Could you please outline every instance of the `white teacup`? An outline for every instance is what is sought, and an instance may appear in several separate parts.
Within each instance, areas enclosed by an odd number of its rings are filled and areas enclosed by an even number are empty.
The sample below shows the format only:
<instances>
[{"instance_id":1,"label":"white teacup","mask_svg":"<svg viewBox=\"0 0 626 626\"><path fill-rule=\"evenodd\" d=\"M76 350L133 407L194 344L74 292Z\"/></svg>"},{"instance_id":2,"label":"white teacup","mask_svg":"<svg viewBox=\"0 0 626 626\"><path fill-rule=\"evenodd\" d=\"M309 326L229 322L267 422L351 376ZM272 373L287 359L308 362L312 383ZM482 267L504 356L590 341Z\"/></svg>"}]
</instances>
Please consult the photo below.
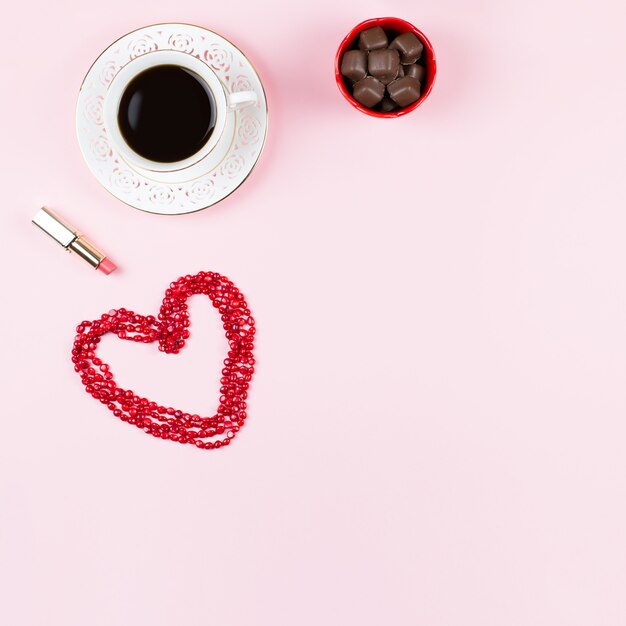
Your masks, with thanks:
<instances>
[{"instance_id":1,"label":"white teacup","mask_svg":"<svg viewBox=\"0 0 626 626\"><path fill-rule=\"evenodd\" d=\"M117 74L108 89L104 104L104 121L111 143L125 161L142 169L154 172L173 172L188 168L196 164L216 149L222 139L229 139L224 136L228 123L236 110L257 103L257 94L252 91L230 92L208 65L197 58L182 52L170 50L158 50L139 57L125 65ZM118 118L119 105L125 90L131 81L140 73L150 68L161 65L176 65L195 73L206 85L212 93L215 107L215 124L210 137L200 150L186 159L169 163L156 162L145 158L133 150L125 140L119 127Z\"/></svg>"}]
</instances>

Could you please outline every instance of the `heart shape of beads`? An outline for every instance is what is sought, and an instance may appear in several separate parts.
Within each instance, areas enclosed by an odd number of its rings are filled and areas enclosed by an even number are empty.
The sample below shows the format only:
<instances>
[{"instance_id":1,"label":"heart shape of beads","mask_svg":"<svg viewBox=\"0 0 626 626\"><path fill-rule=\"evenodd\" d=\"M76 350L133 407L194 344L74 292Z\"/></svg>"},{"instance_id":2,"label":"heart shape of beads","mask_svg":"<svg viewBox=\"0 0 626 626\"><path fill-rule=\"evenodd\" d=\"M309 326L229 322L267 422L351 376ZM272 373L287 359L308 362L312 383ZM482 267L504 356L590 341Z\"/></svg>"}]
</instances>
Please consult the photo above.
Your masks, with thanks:
<instances>
[{"instance_id":1,"label":"heart shape of beads","mask_svg":"<svg viewBox=\"0 0 626 626\"><path fill-rule=\"evenodd\" d=\"M83 321L77 327L72 352L72 362L87 392L113 412L115 416L155 437L185 444L192 444L201 449L213 449L228 445L243 425L247 416L247 391L254 372L255 361L253 355L255 323L244 297L229 279L214 272L200 272L195 275L187 275L170 284L157 316L138 314L124 308L114 309L92 321ZM215 415L204 417L161 405L137 394L131 390L118 387L109 366L95 355L103 334L111 333L124 340L147 343L158 342L158 350L175 355L182 349L190 335L187 299L194 294L206 294L220 314L229 348L222 371L219 403Z\"/></svg>"}]
</instances>

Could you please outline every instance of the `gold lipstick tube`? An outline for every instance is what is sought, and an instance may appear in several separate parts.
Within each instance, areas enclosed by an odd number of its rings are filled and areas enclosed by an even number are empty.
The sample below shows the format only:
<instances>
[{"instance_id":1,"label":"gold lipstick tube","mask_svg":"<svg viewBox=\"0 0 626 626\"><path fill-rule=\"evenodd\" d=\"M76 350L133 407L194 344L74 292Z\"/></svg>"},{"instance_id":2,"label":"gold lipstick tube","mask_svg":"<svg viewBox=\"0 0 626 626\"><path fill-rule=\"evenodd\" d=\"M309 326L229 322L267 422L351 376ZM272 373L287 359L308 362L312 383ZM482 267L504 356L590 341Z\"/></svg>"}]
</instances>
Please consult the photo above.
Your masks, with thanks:
<instances>
[{"instance_id":1,"label":"gold lipstick tube","mask_svg":"<svg viewBox=\"0 0 626 626\"><path fill-rule=\"evenodd\" d=\"M45 232L67 250L75 253L86 261L95 269L99 269L106 274L111 273L116 267L105 255L78 232L73 229L70 225L48 208L42 207L35 215L32 219L32 222Z\"/></svg>"}]
</instances>

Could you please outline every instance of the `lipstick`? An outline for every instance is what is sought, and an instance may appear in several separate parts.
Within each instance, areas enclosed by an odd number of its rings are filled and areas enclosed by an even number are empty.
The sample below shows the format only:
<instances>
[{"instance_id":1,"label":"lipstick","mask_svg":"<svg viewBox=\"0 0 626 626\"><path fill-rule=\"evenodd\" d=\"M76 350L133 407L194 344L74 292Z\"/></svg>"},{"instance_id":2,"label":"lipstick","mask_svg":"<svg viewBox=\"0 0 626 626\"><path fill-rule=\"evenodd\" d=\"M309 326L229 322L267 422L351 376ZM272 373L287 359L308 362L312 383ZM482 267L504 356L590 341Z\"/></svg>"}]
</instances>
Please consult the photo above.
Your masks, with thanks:
<instances>
[{"instance_id":1,"label":"lipstick","mask_svg":"<svg viewBox=\"0 0 626 626\"><path fill-rule=\"evenodd\" d=\"M67 250L75 253L89 263L94 269L98 269L108 275L116 269L116 265L99 250L70 225L48 208L42 207L35 215L31 221L40 228Z\"/></svg>"}]
</instances>

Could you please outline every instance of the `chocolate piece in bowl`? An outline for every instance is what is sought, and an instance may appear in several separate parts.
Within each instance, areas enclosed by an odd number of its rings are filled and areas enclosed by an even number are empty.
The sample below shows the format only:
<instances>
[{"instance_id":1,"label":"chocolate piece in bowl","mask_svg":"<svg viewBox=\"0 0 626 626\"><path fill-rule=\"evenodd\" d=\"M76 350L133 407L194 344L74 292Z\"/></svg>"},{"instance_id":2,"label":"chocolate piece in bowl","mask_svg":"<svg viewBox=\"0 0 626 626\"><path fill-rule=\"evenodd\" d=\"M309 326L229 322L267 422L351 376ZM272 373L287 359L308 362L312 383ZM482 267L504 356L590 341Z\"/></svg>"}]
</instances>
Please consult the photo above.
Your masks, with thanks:
<instances>
[{"instance_id":1,"label":"chocolate piece in bowl","mask_svg":"<svg viewBox=\"0 0 626 626\"><path fill-rule=\"evenodd\" d=\"M385 113L390 112L398 108L398 105L394 101L385 96L378 106L378 110Z\"/></svg>"},{"instance_id":2,"label":"chocolate piece in bowl","mask_svg":"<svg viewBox=\"0 0 626 626\"><path fill-rule=\"evenodd\" d=\"M360 80L367 75L367 64L368 66L367 52L360 50L349 50L342 57L340 70L342 75L355 82Z\"/></svg>"},{"instance_id":3,"label":"chocolate piece in bowl","mask_svg":"<svg viewBox=\"0 0 626 626\"><path fill-rule=\"evenodd\" d=\"M368 65L369 73L385 85L397 78L400 65L400 57L397 50L385 49L378 49L370 52L368 58Z\"/></svg>"},{"instance_id":4,"label":"chocolate piece in bowl","mask_svg":"<svg viewBox=\"0 0 626 626\"><path fill-rule=\"evenodd\" d=\"M371 108L377 104L383 99L385 91L385 85L377 79L371 76L367 76L354 85L353 96L356 100L364 106Z\"/></svg>"},{"instance_id":5,"label":"chocolate piece in bowl","mask_svg":"<svg viewBox=\"0 0 626 626\"><path fill-rule=\"evenodd\" d=\"M423 44L415 34L411 32L406 32L396 37L389 46L390 49L397 49L401 56L401 60L402 64L413 64L420 58L423 50Z\"/></svg>"},{"instance_id":6,"label":"chocolate piece in bowl","mask_svg":"<svg viewBox=\"0 0 626 626\"><path fill-rule=\"evenodd\" d=\"M404 73L403 75L410 76L417 79L420 83L424 82L426 72L425 67L419 64L415 63L410 65L400 65Z\"/></svg>"},{"instance_id":7,"label":"chocolate piece in bowl","mask_svg":"<svg viewBox=\"0 0 626 626\"><path fill-rule=\"evenodd\" d=\"M366 51L385 48L388 46L388 39L386 33L379 25L362 31L359 35L359 49Z\"/></svg>"},{"instance_id":8,"label":"chocolate piece in bowl","mask_svg":"<svg viewBox=\"0 0 626 626\"><path fill-rule=\"evenodd\" d=\"M416 78L409 76L405 76L391 82L387 87L388 94L395 103L402 107L408 106L419 99L421 91L421 87L420 83Z\"/></svg>"}]
</instances>

